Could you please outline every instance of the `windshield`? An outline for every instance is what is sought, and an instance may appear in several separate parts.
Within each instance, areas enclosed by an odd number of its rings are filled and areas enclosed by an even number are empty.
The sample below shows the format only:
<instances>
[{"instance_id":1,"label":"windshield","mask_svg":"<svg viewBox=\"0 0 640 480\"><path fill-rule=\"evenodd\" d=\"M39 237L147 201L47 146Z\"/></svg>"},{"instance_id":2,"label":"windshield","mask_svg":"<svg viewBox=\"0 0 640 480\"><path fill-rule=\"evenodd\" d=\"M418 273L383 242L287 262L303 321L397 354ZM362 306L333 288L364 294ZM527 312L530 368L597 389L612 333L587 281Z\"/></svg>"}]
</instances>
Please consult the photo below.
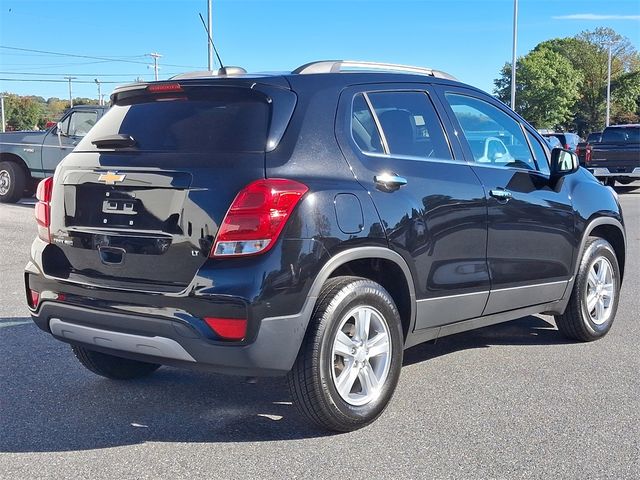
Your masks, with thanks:
<instances>
[{"instance_id":1,"label":"windshield","mask_svg":"<svg viewBox=\"0 0 640 480\"><path fill-rule=\"evenodd\" d=\"M265 96L249 89L228 88L199 88L170 95L141 95L118 103L112 107L76 148L81 151L94 151L98 149L92 142L118 134L131 136L135 141L135 148L142 151L185 152L260 152L265 150L270 110Z\"/></svg>"}]
</instances>

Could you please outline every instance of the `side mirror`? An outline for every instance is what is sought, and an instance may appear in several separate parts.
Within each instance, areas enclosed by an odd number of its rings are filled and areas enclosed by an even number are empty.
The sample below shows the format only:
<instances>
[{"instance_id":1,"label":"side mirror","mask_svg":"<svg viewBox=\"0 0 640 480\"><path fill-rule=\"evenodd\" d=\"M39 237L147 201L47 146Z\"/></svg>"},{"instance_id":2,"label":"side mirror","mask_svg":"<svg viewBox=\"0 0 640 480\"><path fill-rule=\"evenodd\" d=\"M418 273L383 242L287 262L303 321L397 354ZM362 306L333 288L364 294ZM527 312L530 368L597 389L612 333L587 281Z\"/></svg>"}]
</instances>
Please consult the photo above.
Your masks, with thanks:
<instances>
[{"instance_id":1,"label":"side mirror","mask_svg":"<svg viewBox=\"0 0 640 480\"><path fill-rule=\"evenodd\" d=\"M551 153L551 166L550 164L551 175L555 177L559 177L576 172L579 168L579 160L577 155L573 152L560 148L554 148Z\"/></svg>"}]
</instances>

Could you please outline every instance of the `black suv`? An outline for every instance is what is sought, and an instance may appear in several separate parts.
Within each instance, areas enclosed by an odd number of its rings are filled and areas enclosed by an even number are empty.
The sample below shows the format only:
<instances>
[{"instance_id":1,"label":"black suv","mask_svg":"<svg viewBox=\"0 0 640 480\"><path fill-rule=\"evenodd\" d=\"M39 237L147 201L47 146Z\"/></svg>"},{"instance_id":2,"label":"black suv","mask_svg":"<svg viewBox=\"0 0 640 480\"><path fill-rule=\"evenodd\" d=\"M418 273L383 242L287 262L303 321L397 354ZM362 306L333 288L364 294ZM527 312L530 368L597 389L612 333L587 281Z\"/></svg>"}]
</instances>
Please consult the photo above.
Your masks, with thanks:
<instances>
[{"instance_id":1,"label":"black suv","mask_svg":"<svg viewBox=\"0 0 640 480\"><path fill-rule=\"evenodd\" d=\"M323 427L344 432L367 425L382 413L397 385L405 349L424 341L541 312L555 315L561 334L585 342L604 336L614 321L625 262L625 232L616 194L578 166L576 154L560 149L550 150L537 131L496 99L439 71L403 66L341 61L312 62L284 75L250 75L229 69L218 75L185 75L168 81L130 85L113 92L111 109L38 189L36 212L38 232L25 273L27 301L38 327L70 345L81 363L96 374L119 380L149 375L161 365L208 368L219 372L244 375L286 375L299 412Z\"/></svg>"}]
</instances>

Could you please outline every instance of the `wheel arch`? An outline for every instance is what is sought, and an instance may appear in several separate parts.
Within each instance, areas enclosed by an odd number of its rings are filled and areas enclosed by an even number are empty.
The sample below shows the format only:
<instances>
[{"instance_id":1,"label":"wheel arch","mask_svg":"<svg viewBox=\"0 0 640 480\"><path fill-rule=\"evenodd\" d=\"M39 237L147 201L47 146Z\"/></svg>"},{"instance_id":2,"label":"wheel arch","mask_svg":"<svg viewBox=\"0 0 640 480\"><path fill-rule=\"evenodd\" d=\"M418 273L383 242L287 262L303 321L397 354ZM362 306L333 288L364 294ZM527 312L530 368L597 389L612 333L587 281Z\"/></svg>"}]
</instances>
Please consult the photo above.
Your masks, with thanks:
<instances>
[{"instance_id":1,"label":"wheel arch","mask_svg":"<svg viewBox=\"0 0 640 480\"><path fill-rule=\"evenodd\" d=\"M590 236L602 238L611 244L619 264L621 281L623 279L626 257L626 240L625 229L621 222L614 218L610 217L600 217L590 221L584 231L580 245L579 251L581 255L587 241ZM577 258L575 268L574 276L576 275L580 264L580 258Z\"/></svg>"},{"instance_id":2,"label":"wheel arch","mask_svg":"<svg viewBox=\"0 0 640 480\"><path fill-rule=\"evenodd\" d=\"M342 251L331 257L325 264L317 275L309 291L307 303L303 309L306 313L305 317L309 319L323 285L330 278L340 275L355 275L364 277L379 283L389 292L397 306L401 317L404 336L405 341L415 323L416 307L415 290L410 270L404 259L397 253L387 248L370 246L372 247L358 247Z\"/></svg>"},{"instance_id":3,"label":"wheel arch","mask_svg":"<svg viewBox=\"0 0 640 480\"><path fill-rule=\"evenodd\" d=\"M18 155L14 153L6 152L0 152L0 162L11 162L15 163L21 167L25 174L27 178L31 178L31 172L23 158Z\"/></svg>"}]
</instances>

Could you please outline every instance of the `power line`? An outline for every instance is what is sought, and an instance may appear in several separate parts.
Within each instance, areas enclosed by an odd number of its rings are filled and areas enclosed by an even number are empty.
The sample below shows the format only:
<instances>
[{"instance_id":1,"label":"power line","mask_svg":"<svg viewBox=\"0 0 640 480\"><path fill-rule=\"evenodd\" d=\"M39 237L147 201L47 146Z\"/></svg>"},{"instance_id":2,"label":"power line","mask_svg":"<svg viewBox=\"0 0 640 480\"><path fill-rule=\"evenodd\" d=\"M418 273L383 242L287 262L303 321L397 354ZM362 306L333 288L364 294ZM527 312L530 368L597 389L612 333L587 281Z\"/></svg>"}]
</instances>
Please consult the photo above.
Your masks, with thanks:
<instances>
[{"instance_id":1,"label":"power line","mask_svg":"<svg viewBox=\"0 0 640 480\"><path fill-rule=\"evenodd\" d=\"M71 75L78 76L83 76L94 77L98 76L107 77L135 77L140 75L139 71L134 73L107 74L101 73L74 73ZM0 74L5 75L22 75L45 76L54 76L58 77L62 74L56 73L24 72L0 71ZM184 72L167 72L166 75L171 75L183 73Z\"/></svg>"},{"instance_id":2,"label":"power line","mask_svg":"<svg viewBox=\"0 0 640 480\"><path fill-rule=\"evenodd\" d=\"M94 56L56 52L22 48L0 45L0 48L4 49L37 53L69 57L80 58L118 62L137 64L147 65L147 62L127 59L122 57L114 57ZM180 65L172 64L165 64L163 65L184 68L203 68L200 66ZM134 56L136 59L138 56Z\"/></svg>"},{"instance_id":3,"label":"power line","mask_svg":"<svg viewBox=\"0 0 640 480\"><path fill-rule=\"evenodd\" d=\"M11 82L11 81L18 82L38 82L61 83L67 83L69 80L49 79L41 79L23 78L19 79L13 78L0 78L0 81L4 81ZM115 81L104 81L100 83L107 84L122 84L127 82ZM93 84L96 82L79 80L74 82L80 84ZM129 83L133 83L133 81L129 81Z\"/></svg>"}]
</instances>

